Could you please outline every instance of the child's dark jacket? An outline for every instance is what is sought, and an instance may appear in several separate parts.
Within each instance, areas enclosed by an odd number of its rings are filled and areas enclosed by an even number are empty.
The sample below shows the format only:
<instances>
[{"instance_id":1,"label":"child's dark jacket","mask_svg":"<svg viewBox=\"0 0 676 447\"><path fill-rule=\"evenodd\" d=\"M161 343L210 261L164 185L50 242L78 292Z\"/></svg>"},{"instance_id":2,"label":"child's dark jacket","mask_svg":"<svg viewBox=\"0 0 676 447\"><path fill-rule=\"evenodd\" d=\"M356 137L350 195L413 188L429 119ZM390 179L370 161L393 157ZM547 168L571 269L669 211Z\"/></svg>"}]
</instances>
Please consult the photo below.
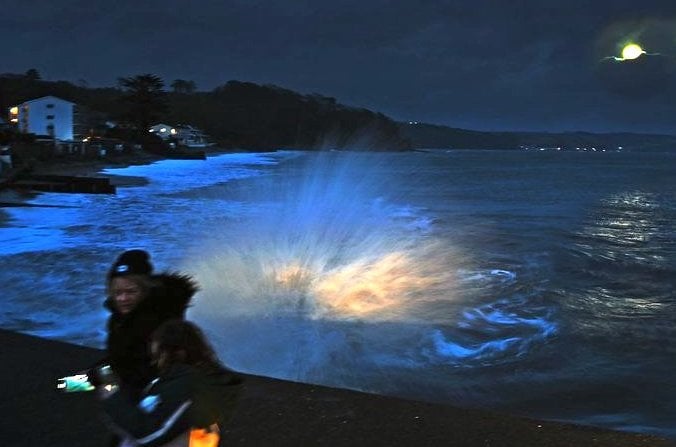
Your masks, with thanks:
<instances>
[{"instance_id":1,"label":"child's dark jacket","mask_svg":"<svg viewBox=\"0 0 676 447\"><path fill-rule=\"evenodd\" d=\"M193 429L208 429L215 424L222 428L231 418L241 392L243 381L238 375L224 368L210 367L206 368L177 364L171 367L150 385L144 392L139 402L122 390L102 401L109 425L121 437L132 440L139 445L150 447L162 446L173 440L181 439Z\"/></svg>"}]
</instances>

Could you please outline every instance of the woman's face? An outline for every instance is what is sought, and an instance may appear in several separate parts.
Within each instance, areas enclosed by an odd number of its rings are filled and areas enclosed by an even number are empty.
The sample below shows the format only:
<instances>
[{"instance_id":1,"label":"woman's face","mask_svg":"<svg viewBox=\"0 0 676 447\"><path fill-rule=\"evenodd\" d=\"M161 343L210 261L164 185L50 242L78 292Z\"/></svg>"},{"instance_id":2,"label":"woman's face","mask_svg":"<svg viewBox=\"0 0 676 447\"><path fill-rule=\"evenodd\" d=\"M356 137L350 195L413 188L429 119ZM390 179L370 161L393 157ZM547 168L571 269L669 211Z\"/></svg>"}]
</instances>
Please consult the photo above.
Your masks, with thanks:
<instances>
[{"instance_id":1,"label":"woman's face","mask_svg":"<svg viewBox=\"0 0 676 447\"><path fill-rule=\"evenodd\" d=\"M112 279L110 288L113 304L117 312L123 315L127 314L135 309L136 307L143 298L143 290L137 282L127 277L116 277Z\"/></svg>"}]
</instances>

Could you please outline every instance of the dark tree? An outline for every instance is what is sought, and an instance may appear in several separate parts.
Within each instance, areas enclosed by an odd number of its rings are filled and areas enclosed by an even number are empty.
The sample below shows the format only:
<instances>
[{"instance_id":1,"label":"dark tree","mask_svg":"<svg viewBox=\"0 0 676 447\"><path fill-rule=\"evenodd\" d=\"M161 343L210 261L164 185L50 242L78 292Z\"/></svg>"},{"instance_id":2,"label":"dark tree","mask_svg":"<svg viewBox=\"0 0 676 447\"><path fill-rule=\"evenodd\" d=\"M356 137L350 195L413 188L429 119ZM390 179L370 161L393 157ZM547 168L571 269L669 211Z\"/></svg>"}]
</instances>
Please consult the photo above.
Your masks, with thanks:
<instances>
[{"instance_id":1,"label":"dark tree","mask_svg":"<svg viewBox=\"0 0 676 447\"><path fill-rule=\"evenodd\" d=\"M27 79L32 81L41 80L41 76L38 71L37 69L33 68L30 69L25 72L25 76Z\"/></svg>"},{"instance_id":2,"label":"dark tree","mask_svg":"<svg viewBox=\"0 0 676 447\"><path fill-rule=\"evenodd\" d=\"M196 89L196 83L190 80L176 79L171 84L172 90L176 93L183 93L187 94L194 93Z\"/></svg>"},{"instance_id":3,"label":"dark tree","mask_svg":"<svg viewBox=\"0 0 676 447\"><path fill-rule=\"evenodd\" d=\"M140 131L145 132L154 122L158 121L167 110L166 95L164 88L164 81L159 77L152 74L144 74L125 78L118 78L119 85L124 91L123 100L127 106L126 115L126 119Z\"/></svg>"}]
</instances>

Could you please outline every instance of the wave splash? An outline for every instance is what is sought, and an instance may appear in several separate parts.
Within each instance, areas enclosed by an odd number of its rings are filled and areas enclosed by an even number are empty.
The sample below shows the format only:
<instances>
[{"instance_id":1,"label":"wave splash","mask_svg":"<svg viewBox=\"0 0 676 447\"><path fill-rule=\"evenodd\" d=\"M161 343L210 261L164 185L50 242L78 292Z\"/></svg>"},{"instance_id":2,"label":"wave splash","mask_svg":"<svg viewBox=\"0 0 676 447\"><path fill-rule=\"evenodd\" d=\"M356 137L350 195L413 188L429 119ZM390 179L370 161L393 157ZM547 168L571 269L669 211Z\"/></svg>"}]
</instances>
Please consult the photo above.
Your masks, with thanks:
<instances>
[{"instance_id":1,"label":"wave splash","mask_svg":"<svg viewBox=\"0 0 676 447\"><path fill-rule=\"evenodd\" d=\"M205 327L223 359L233 368L252 373L307 382L379 391L376 383L364 384L363 375L373 376L391 368L423 368L429 365L472 366L504 361L515 352L526 352L530 343L547 338L556 330L545 316L528 316L507 298L496 303L475 305L477 298L466 299L468 289L479 296L515 284L517 274L504 268L468 272L471 258L434 234L434 221L423 208L413 206L387 186L394 180L379 177L376 157L372 153L338 158L331 154L321 154L312 162L270 179L262 190L247 191L248 199L257 198L259 205L249 218L224 223L222 230L210 237L188 263L204 289L190 315Z\"/></svg>"}]
</instances>

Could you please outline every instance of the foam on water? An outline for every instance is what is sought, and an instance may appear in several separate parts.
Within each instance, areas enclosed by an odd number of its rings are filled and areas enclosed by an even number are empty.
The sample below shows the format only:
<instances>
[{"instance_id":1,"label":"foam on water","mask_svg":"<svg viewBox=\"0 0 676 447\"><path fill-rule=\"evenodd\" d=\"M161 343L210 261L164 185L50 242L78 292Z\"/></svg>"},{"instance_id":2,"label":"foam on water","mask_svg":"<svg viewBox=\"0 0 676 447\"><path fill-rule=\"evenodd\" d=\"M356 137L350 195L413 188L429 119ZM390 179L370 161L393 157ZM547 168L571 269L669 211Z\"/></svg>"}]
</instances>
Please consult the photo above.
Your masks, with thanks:
<instances>
[{"instance_id":1,"label":"foam on water","mask_svg":"<svg viewBox=\"0 0 676 447\"><path fill-rule=\"evenodd\" d=\"M272 165L276 163L276 159L285 154L227 154L212 158L208 164L201 160L164 160L147 165L140 165L121 168L109 168L101 171L106 174L143 177L150 179L149 184L144 186L150 194L161 193L172 193L188 190L205 185L205 179L211 179L210 184L216 184L244 178L254 177L261 174L256 166ZM125 188L119 192L124 193Z\"/></svg>"},{"instance_id":2,"label":"foam on water","mask_svg":"<svg viewBox=\"0 0 676 447\"><path fill-rule=\"evenodd\" d=\"M270 154L228 154L211 157L194 165L195 176L185 175L186 164L177 165L175 160L167 160L150 165L106 170L109 175L144 175L153 187L120 187L116 195L42 193L30 199L27 207L4 208L10 220L0 231L0 251L5 267L0 274L0 282L5 283L0 321L3 327L42 336L97 346L103 343L106 312L101 305L104 299L103 279L113 257L126 248L143 248L151 252L159 270L183 253L183 246L189 245L192 237L210 226L209 219L220 219L220 214L236 215L242 207L225 200L205 200L204 204L194 199L169 196L190 189L200 188L261 175L264 167L283 159L297 156L291 152Z\"/></svg>"}]
</instances>

